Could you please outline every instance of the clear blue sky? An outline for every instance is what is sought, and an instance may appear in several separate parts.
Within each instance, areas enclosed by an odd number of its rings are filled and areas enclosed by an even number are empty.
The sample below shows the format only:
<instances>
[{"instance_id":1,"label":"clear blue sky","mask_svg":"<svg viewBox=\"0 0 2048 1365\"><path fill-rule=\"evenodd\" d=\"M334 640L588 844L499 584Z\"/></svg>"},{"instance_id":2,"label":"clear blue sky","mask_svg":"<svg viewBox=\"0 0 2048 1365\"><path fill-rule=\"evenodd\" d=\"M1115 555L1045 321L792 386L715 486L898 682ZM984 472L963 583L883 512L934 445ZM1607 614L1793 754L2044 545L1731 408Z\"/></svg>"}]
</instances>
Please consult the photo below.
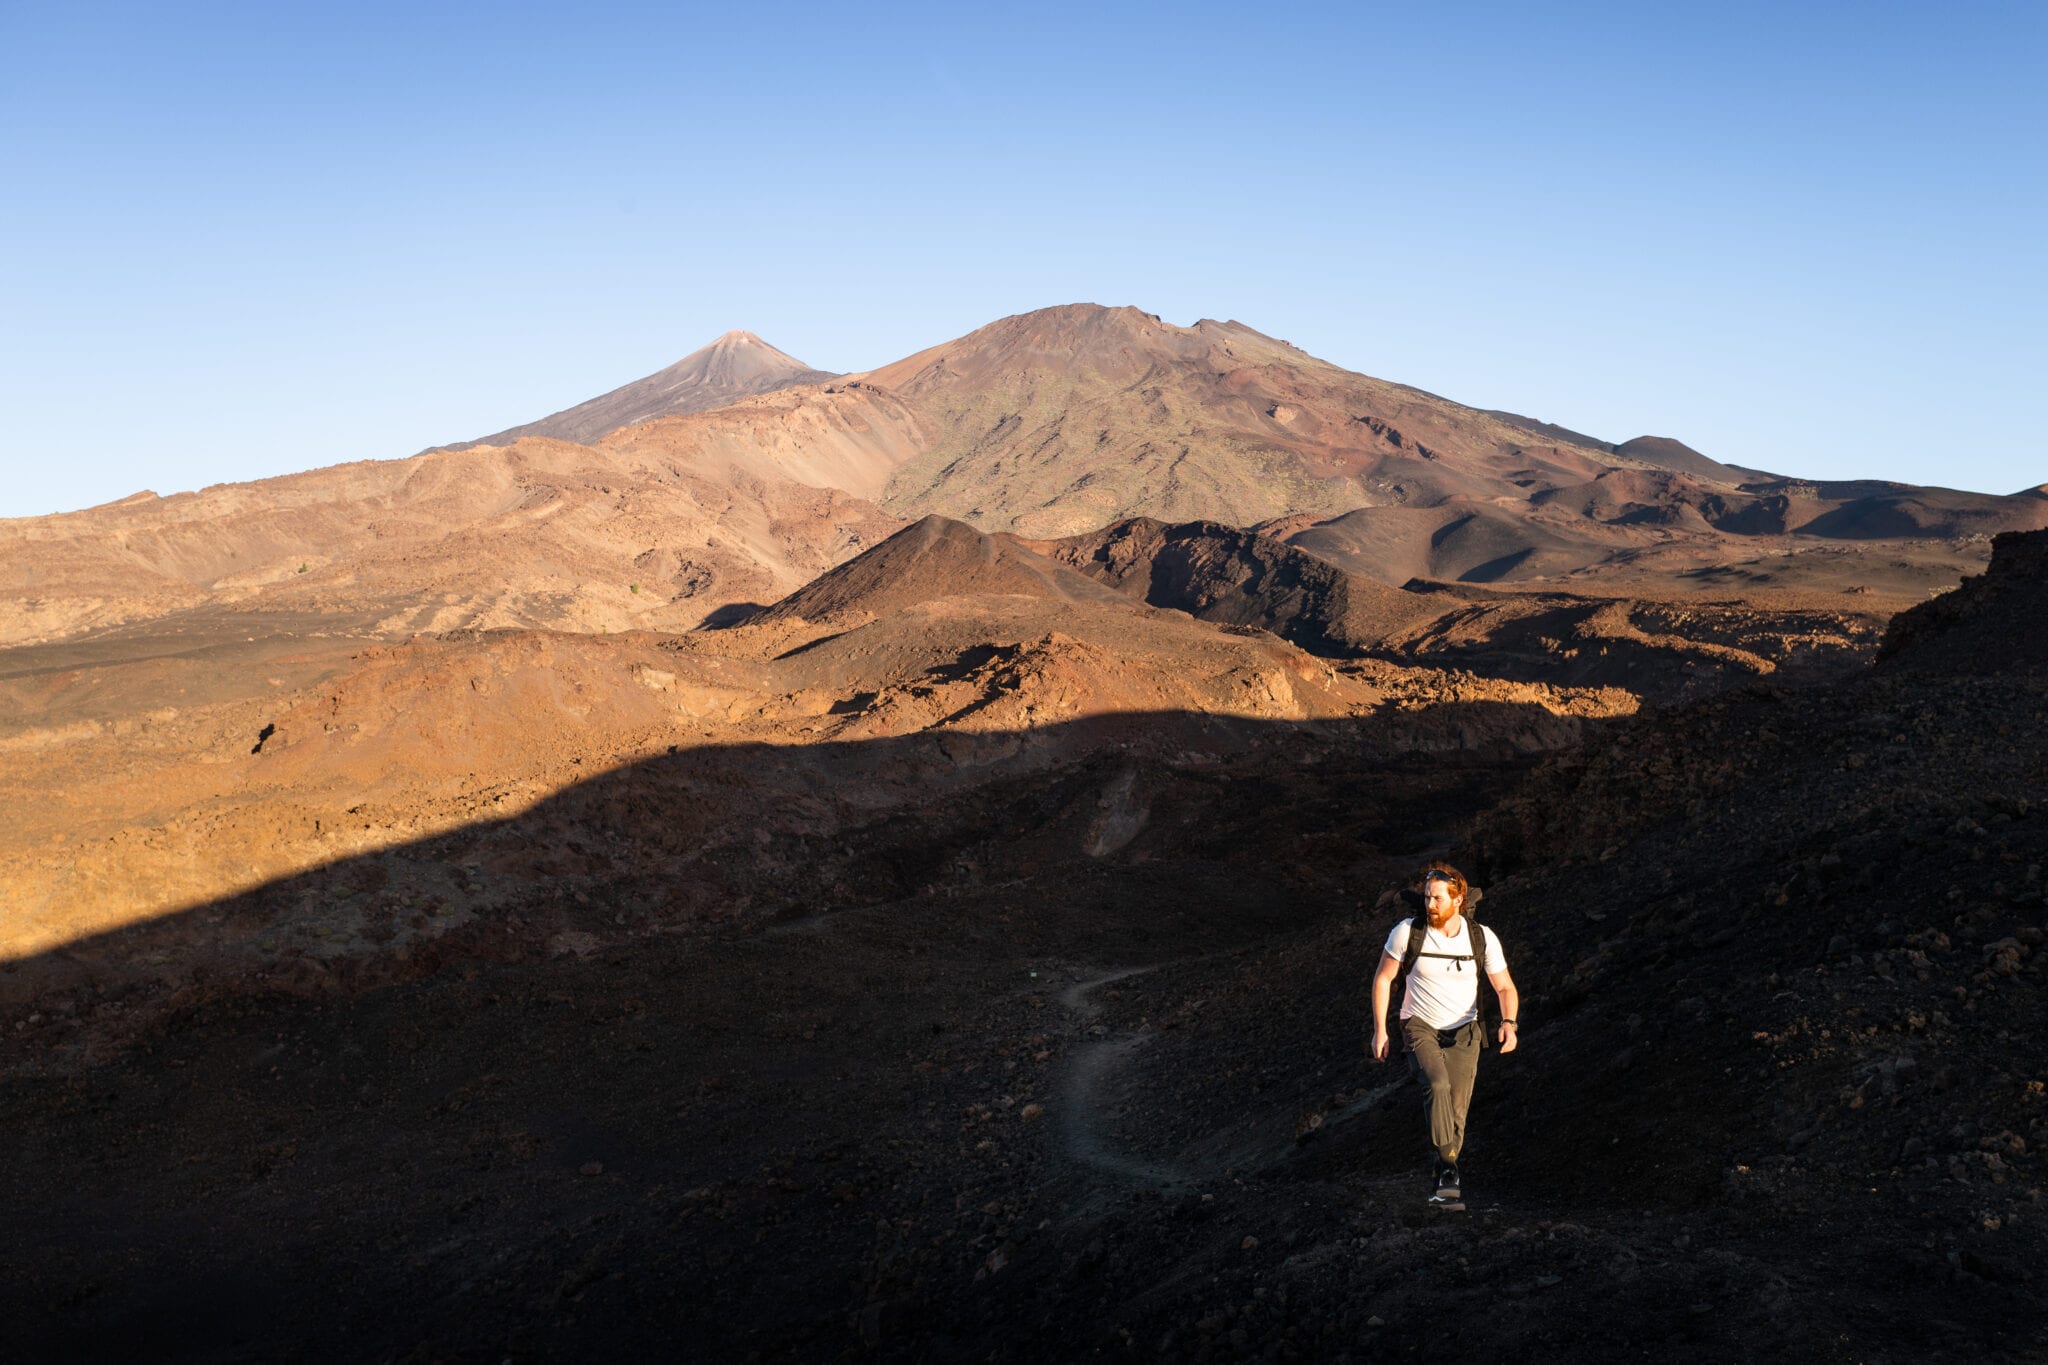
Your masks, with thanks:
<instances>
[{"instance_id":1,"label":"clear blue sky","mask_svg":"<svg viewBox=\"0 0 2048 1365\"><path fill-rule=\"evenodd\" d=\"M1347 367L1605 436L1673 435L1722 460L1819 477L1871 476L2007 493L2048 479L2040 405L2048 387L2048 4L1300 5L1271 14L1241 5L843 5L403 4L134 5L11 1L0 22L0 515L24 515L412 451L534 418L660 368L730 327L746 327L821 369L867 369L1014 312L1065 302L1133 303L1175 322L1234 317Z\"/></svg>"}]
</instances>

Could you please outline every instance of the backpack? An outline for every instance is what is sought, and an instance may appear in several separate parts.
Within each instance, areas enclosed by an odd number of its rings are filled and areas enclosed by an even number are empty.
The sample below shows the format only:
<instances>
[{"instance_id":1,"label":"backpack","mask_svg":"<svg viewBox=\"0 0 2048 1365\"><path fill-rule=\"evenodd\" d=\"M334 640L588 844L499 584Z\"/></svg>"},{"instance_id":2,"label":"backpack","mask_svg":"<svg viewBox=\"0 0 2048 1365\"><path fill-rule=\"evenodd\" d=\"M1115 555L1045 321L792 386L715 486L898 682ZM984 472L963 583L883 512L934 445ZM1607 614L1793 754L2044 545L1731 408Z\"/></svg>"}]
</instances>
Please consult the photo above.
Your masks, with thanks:
<instances>
[{"instance_id":1,"label":"backpack","mask_svg":"<svg viewBox=\"0 0 2048 1365\"><path fill-rule=\"evenodd\" d=\"M1479 888L1473 887L1469 890L1465 909L1460 912L1465 924L1464 932L1473 951L1467 954L1424 953L1422 949L1429 925L1426 914L1417 913L1407 920L1409 931L1407 947L1393 985L1405 992L1408 975L1423 955L1460 962L1473 962L1479 975L1477 998L1478 1021L1482 1024L1480 1043L1482 1049L1490 1048L1500 1025L1498 996L1490 990L1485 931L1470 911L1480 898ZM1390 999L1396 1001L1401 998L1390 993Z\"/></svg>"}]
</instances>

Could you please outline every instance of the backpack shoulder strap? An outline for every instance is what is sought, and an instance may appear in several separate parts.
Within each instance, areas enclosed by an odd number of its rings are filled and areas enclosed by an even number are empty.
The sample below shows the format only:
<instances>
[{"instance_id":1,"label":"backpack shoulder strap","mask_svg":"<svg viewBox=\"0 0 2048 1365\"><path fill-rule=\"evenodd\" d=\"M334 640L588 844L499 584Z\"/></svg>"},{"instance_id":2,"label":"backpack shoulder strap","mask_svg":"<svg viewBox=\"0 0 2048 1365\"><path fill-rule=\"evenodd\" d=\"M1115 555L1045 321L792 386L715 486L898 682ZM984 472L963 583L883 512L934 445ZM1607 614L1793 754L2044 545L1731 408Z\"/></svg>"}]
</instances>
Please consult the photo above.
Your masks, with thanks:
<instances>
[{"instance_id":1,"label":"backpack shoulder strap","mask_svg":"<svg viewBox=\"0 0 2048 1365\"><path fill-rule=\"evenodd\" d=\"M1397 1013L1404 1006L1407 981L1421 955L1421 951L1426 938L1427 921L1423 915L1416 915L1407 921L1409 935L1402 961L1392 984L1391 997L1393 1006Z\"/></svg>"},{"instance_id":2,"label":"backpack shoulder strap","mask_svg":"<svg viewBox=\"0 0 2048 1365\"><path fill-rule=\"evenodd\" d=\"M1426 937L1427 924L1425 919L1418 915L1407 920L1409 935L1403 960L1396 978L1396 985L1403 983L1419 959Z\"/></svg>"}]
</instances>

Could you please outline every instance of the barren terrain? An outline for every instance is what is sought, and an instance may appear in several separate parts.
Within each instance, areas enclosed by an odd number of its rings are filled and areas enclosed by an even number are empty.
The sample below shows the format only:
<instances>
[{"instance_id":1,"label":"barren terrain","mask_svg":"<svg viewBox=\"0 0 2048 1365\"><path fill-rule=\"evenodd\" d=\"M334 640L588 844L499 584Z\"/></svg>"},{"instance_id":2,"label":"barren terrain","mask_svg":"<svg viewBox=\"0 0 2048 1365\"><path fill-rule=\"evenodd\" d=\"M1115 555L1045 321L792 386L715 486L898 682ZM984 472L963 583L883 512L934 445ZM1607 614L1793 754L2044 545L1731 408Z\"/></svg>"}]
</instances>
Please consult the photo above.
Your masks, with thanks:
<instances>
[{"instance_id":1,"label":"barren terrain","mask_svg":"<svg viewBox=\"0 0 2048 1365\"><path fill-rule=\"evenodd\" d=\"M1022 315L872 373L824 379L746 336L557 417L589 426L0 525L0 1126L13 1157L0 1181L0 1305L22 1358L513 1360L694 1351L706 1359L1357 1359L1458 1349L1514 1359L2030 1360L2044 1357L2043 863L2048 861L2048 497L1790 481L1650 437L1617 444L1341 371L1248 328L1080 306ZM1428 1213L1417 1092L1360 1052L1388 892L1434 855L1471 871L1523 989L1524 1046L1483 1061L1461 1217Z\"/></svg>"}]
</instances>

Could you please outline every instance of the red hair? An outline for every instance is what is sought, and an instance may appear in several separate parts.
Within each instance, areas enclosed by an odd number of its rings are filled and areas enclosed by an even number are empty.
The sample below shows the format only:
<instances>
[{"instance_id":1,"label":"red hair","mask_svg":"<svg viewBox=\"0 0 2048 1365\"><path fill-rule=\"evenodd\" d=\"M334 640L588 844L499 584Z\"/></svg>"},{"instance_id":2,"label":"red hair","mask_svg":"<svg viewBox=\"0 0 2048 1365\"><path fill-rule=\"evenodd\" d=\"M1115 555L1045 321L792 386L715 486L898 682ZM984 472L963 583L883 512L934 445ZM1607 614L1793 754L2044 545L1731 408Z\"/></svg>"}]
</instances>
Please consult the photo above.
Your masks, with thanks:
<instances>
[{"instance_id":1,"label":"red hair","mask_svg":"<svg viewBox=\"0 0 2048 1365\"><path fill-rule=\"evenodd\" d=\"M1419 880L1426 882L1432 874L1439 874L1448 884L1461 912L1469 890L1469 884L1465 876L1454 867L1446 862L1437 860L1429 863L1420 874Z\"/></svg>"}]
</instances>

